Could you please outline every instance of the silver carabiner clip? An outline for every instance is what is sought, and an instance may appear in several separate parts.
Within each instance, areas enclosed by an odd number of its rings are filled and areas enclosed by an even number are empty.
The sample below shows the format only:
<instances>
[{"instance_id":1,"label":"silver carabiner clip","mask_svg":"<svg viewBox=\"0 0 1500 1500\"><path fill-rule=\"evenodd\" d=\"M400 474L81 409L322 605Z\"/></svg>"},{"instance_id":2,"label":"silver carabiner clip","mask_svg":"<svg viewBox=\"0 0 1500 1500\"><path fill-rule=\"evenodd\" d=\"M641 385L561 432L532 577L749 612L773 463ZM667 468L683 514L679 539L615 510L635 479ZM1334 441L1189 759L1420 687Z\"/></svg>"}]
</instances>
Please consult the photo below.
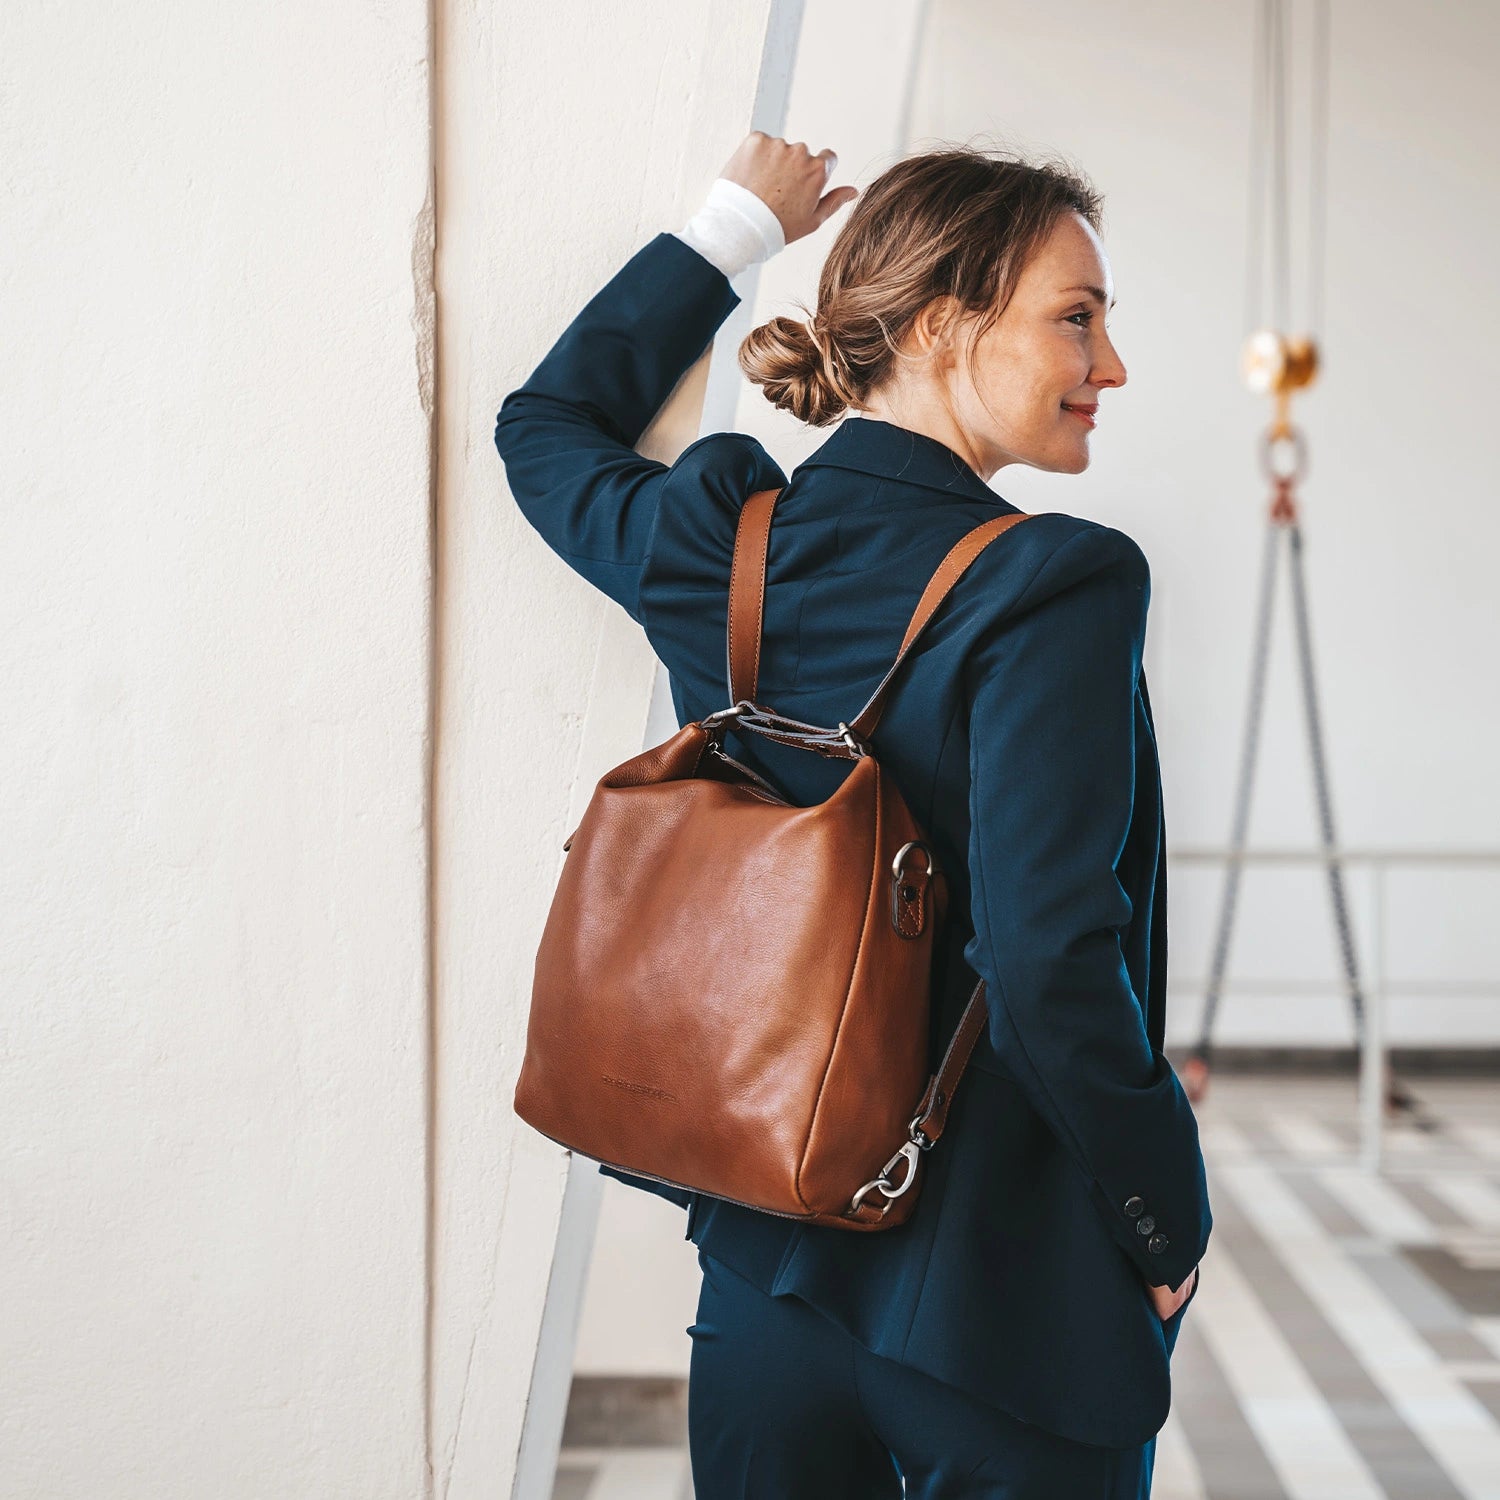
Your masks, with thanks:
<instances>
[{"instance_id":1,"label":"silver carabiner clip","mask_svg":"<svg viewBox=\"0 0 1500 1500\"><path fill-rule=\"evenodd\" d=\"M878 1176L860 1188L851 1201L849 1212L854 1213L858 1211L866 1195L873 1189L877 1189L889 1201L900 1196L910 1188L916 1177L920 1147L915 1140L911 1140L900 1148L885 1165ZM899 1186L891 1187L890 1174L903 1159L907 1162L907 1170ZM881 1209L883 1214L889 1206L888 1201Z\"/></svg>"}]
</instances>

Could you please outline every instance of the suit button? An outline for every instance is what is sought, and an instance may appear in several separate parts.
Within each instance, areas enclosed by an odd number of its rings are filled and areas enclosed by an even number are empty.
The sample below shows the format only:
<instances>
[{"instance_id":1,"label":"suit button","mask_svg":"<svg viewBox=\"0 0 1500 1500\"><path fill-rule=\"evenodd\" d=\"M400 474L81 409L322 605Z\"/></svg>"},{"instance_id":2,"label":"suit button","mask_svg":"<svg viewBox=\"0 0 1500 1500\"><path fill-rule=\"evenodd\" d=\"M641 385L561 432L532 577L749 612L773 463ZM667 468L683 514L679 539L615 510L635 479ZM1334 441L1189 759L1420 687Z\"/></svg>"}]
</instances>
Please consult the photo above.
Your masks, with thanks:
<instances>
[{"instance_id":1,"label":"suit button","mask_svg":"<svg viewBox=\"0 0 1500 1500\"><path fill-rule=\"evenodd\" d=\"M1159 1254L1166 1248L1169 1243L1168 1237L1162 1233L1153 1234L1147 1244L1147 1249L1150 1253Z\"/></svg>"},{"instance_id":2,"label":"suit button","mask_svg":"<svg viewBox=\"0 0 1500 1500\"><path fill-rule=\"evenodd\" d=\"M1123 1206L1123 1211L1127 1216L1136 1217L1141 1214L1145 1207L1144 1200L1140 1197L1134 1195L1127 1199Z\"/></svg>"},{"instance_id":3,"label":"suit button","mask_svg":"<svg viewBox=\"0 0 1500 1500\"><path fill-rule=\"evenodd\" d=\"M1140 1218L1136 1224L1136 1232L1143 1236L1150 1235L1155 1228L1156 1222L1152 1216L1148 1214Z\"/></svg>"}]
</instances>

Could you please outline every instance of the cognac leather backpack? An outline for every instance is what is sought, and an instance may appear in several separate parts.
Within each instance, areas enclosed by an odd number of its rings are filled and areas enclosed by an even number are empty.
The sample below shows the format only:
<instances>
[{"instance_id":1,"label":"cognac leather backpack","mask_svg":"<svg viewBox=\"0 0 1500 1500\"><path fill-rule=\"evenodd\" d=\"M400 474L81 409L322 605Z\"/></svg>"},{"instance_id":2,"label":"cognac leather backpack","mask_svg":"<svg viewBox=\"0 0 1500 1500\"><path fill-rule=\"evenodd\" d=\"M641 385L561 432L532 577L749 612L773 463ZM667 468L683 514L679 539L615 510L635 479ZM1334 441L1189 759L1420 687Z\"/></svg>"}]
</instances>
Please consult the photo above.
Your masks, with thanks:
<instances>
[{"instance_id":1,"label":"cognac leather backpack","mask_svg":"<svg viewBox=\"0 0 1500 1500\"><path fill-rule=\"evenodd\" d=\"M727 658L730 704L615 768L600 780L572 837L537 952L525 1054L514 1097L515 1113L550 1139L603 1164L778 1215L851 1230L880 1230L906 1221L917 1200L923 1153L940 1138L957 1084L986 1018L983 981L973 991L936 1074L927 1075L934 947L947 913L947 884L927 840L869 743L891 680L942 601L983 548L1029 514L1007 512L972 529L950 549L920 598L894 663L858 715L831 730L788 718L756 700L769 531L779 490L761 490L745 502L737 527L729 597ZM722 748L729 726L855 764L827 801L801 808Z\"/></svg>"}]
</instances>

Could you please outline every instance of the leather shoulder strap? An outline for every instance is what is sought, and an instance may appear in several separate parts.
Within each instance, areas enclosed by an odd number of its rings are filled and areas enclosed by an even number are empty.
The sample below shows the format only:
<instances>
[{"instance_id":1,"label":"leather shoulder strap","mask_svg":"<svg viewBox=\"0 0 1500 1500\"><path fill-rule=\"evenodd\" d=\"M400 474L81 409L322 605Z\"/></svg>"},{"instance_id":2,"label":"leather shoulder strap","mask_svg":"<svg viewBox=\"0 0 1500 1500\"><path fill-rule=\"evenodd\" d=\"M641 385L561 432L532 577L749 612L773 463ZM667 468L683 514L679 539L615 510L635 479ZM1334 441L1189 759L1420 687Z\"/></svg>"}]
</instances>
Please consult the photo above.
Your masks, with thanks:
<instances>
[{"instance_id":1,"label":"leather shoulder strap","mask_svg":"<svg viewBox=\"0 0 1500 1500\"><path fill-rule=\"evenodd\" d=\"M764 593L770 529L774 507L781 491L777 488L755 491L744 504L738 520L731 572L727 629L727 674L731 705L744 700L755 701L763 626Z\"/></svg>"},{"instance_id":2,"label":"leather shoulder strap","mask_svg":"<svg viewBox=\"0 0 1500 1500\"><path fill-rule=\"evenodd\" d=\"M763 629L764 596L770 529L780 488L755 491L746 501L740 513L731 568L727 630L727 675L731 704L755 700ZM995 517L971 529L950 548L923 591L908 625L896 659L849 728L858 736L867 738L879 720L884 694L908 653L952 589L984 549L1015 524L1030 518L1030 513L1020 512Z\"/></svg>"},{"instance_id":3,"label":"leather shoulder strap","mask_svg":"<svg viewBox=\"0 0 1500 1500\"><path fill-rule=\"evenodd\" d=\"M858 715L848 723L856 736L867 738L873 730L883 709L882 698L908 653L951 590L984 549L1015 525L1030 518L1031 513L1017 512L995 517L971 529L952 546L933 575L918 602L895 660Z\"/></svg>"}]
</instances>

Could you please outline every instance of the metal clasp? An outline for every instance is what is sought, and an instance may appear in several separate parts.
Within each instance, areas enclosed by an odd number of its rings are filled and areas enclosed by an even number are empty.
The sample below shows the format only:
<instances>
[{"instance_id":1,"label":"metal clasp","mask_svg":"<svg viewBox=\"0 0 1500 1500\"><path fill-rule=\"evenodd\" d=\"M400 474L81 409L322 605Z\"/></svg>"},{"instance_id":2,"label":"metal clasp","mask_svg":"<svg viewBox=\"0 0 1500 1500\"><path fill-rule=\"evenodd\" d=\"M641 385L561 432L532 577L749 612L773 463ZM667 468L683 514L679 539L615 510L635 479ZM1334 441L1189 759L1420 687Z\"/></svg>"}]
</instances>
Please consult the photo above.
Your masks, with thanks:
<instances>
[{"instance_id":1,"label":"metal clasp","mask_svg":"<svg viewBox=\"0 0 1500 1500\"><path fill-rule=\"evenodd\" d=\"M740 700L729 707L712 712L698 721L699 727L712 728L717 727L721 721L739 717L748 710L753 710L756 706L748 700Z\"/></svg>"},{"instance_id":2,"label":"metal clasp","mask_svg":"<svg viewBox=\"0 0 1500 1500\"><path fill-rule=\"evenodd\" d=\"M916 1176L920 1145L916 1139L912 1139L900 1148L884 1166L880 1174L858 1190L851 1201L849 1212L854 1213L858 1211L866 1195L873 1189L877 1189L889 1201L900 1196L910 1188ZM891 1187L890 1174L903 1159L907 1162L907 1169L899 1185Z\"/></svg>"},{"instance_id":3,"label":"metal clasp","mask_svg":"<svg viewBox=\"0 0 1500 1500\"><path fill-rule=\"evenodd\" d=\"M869 748L866 742L852 730L842 721L838 721L838 727L840 737L844 742L855 754L856 759L869 755Z\"/></svg>"}]
</instances>

